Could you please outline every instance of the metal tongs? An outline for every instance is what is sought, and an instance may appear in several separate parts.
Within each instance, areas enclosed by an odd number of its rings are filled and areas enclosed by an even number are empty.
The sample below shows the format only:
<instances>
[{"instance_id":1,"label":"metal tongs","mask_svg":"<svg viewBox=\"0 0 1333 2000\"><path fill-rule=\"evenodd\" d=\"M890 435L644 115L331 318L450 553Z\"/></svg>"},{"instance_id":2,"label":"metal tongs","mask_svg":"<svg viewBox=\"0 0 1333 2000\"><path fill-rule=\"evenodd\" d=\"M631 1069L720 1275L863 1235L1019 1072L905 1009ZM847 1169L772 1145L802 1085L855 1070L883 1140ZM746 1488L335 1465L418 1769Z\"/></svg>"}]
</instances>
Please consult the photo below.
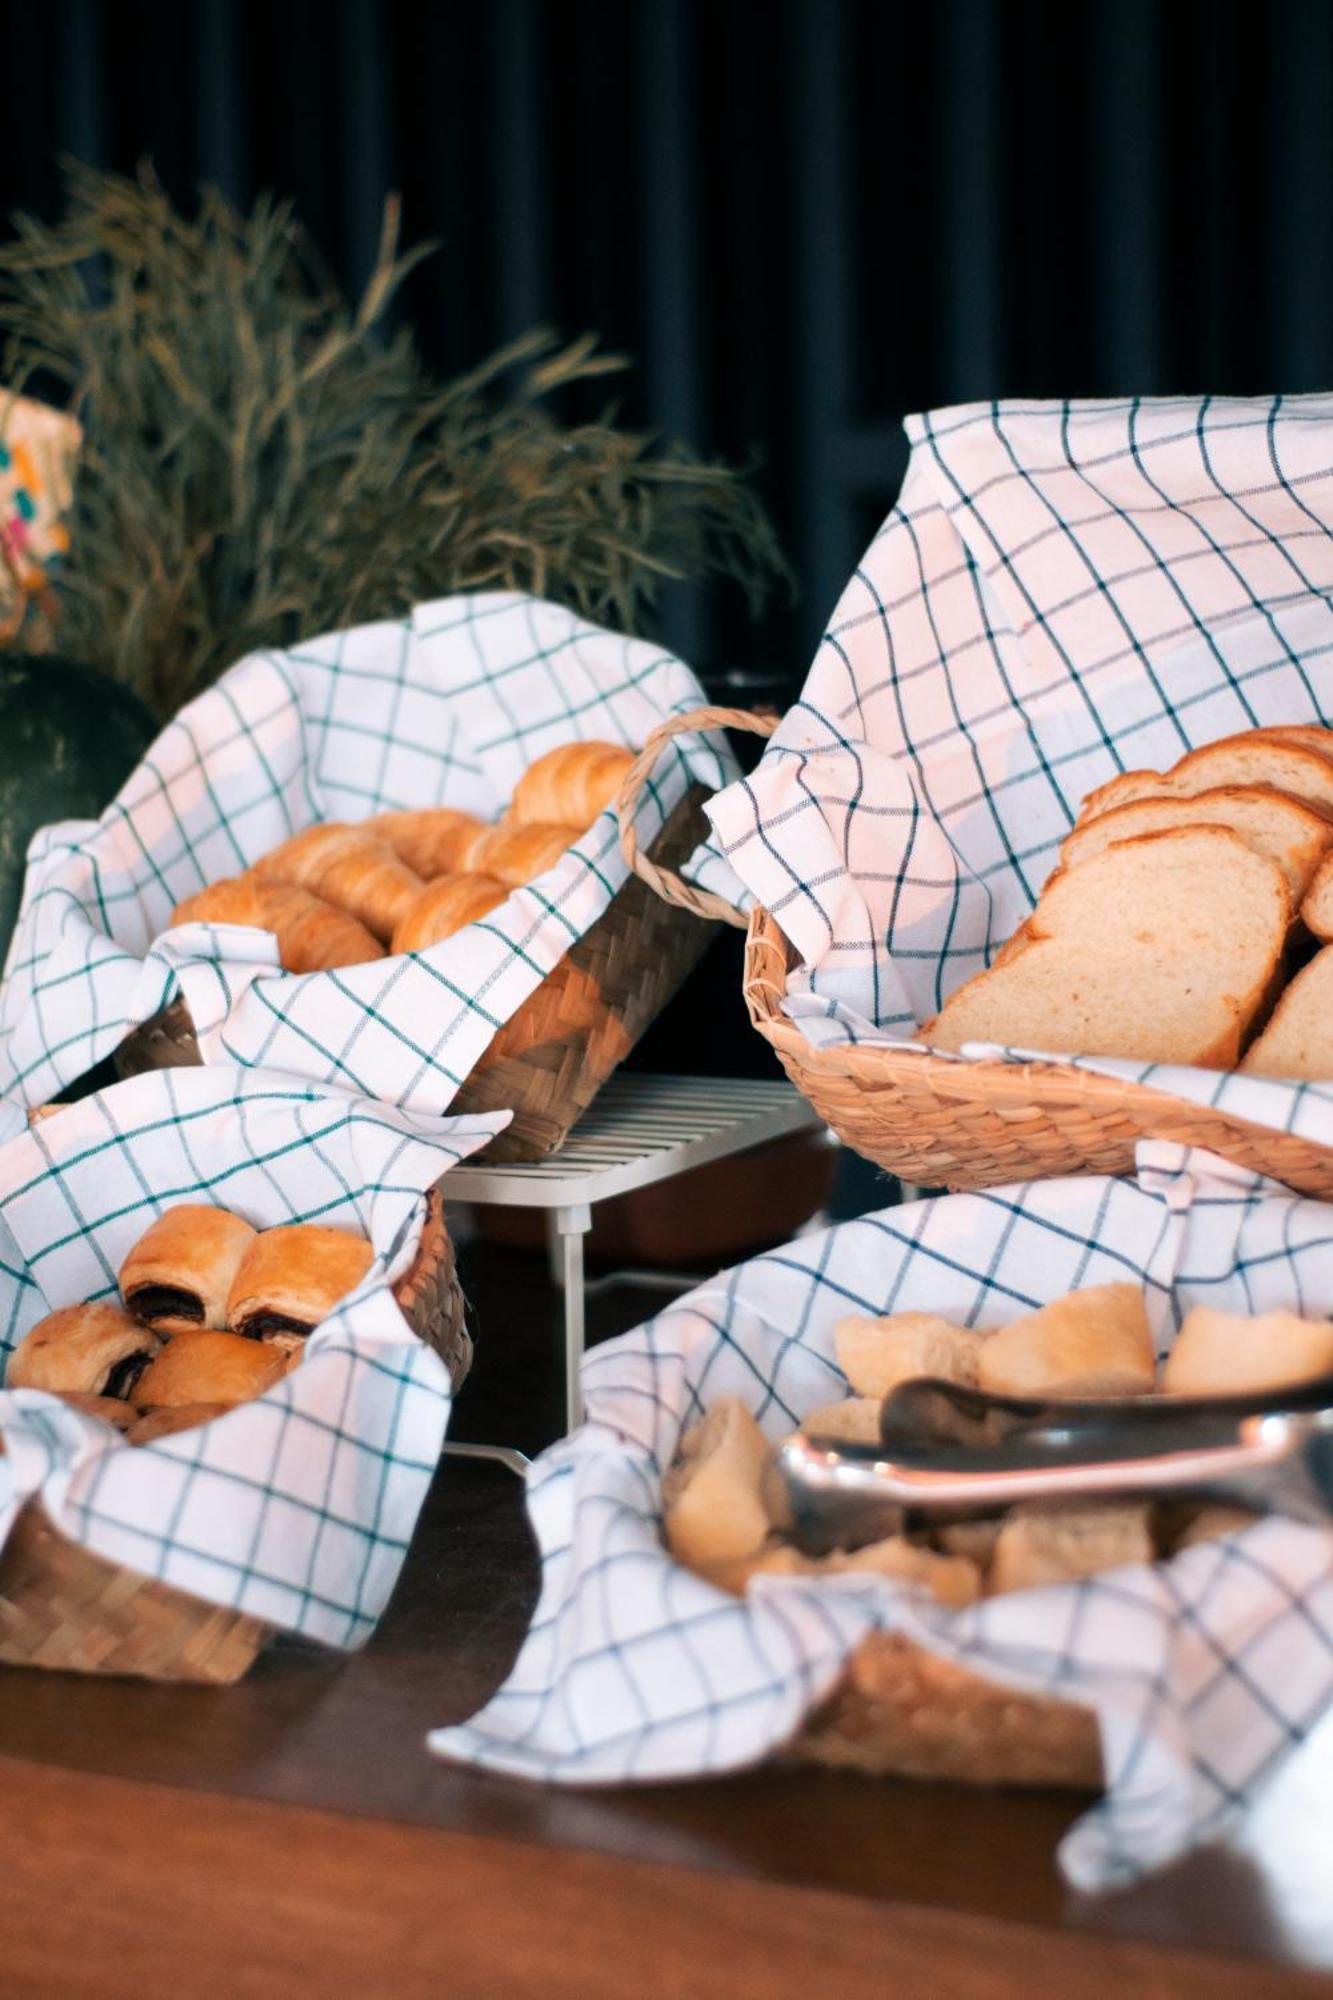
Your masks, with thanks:
<instances>
[{"instance_id":1,"label":"metal tongs","mask_svg":"<svg viewBox=\"0 0 1333 2000\"><path fill-rule=\"evenodd\" d=\"M780 1466L800 1538L816 1542L892 1531L906 1511L967 1517L1028 1500L1131 1496L1161 1498L1190 1493L1325 1526L1333 1514L1333 1376L1278 1391L1216 1398L1146 1396L1104 1401L1040 1401L993 1395L931 1378L901 1384L882 1404L878 1442L854 1442L798 1432L780 1447Z\"/></svg>"}]
</instances>

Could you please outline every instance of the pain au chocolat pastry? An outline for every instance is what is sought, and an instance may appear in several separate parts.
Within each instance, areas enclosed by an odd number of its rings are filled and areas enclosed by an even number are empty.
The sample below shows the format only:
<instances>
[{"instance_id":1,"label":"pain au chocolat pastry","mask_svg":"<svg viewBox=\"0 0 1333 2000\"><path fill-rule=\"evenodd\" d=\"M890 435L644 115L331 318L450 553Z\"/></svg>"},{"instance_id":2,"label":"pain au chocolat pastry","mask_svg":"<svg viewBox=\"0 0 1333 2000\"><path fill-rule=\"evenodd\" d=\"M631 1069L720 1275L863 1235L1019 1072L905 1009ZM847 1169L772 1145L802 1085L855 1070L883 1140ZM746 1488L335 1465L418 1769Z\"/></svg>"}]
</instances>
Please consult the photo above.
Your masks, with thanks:
<instances>
[{"instance_id":1,"label":"pain au chocolat pastry","mask_svg":"<svg viewBox=\"0 0 1333 2000\"><path fill-rule=\"evenodd\" d=\"M281 882L262 879L252 873L216 882L178 905L171 920L173 926L195 921L252 926L272 933L277 940L281 965L289 972L305 973L367 962L384 956L380 943L356 918L309 892Z\"/></svg>"},{"instance_id":2,"label":"pain au chocolat pastry","mask_svg":"<svg viewBox=\"0 0 1333 2000\"><path fill-rule=\"evenodd\" d=\"M85 1414L100 1418L119 1430L128 1431L136 1421L136 1413L131 1405L114 1397L66 1391L61 1393L61 1401Z\"/></svg>"},{"instance_id":3,"label":"pain au chocolat pastry","mask_svg":"<svg viewBox=\"0 0 1333 2000\"><path fill-rule=\"evenodd\" d=\"M5 1379L7 1389L30 1388L64 1394L125 1399L130 1395L137 1381L163 1346L156 1334L117 1306L94 1302L66 1307L52 1312L32 1327L9 1358Z\"/></svg>"},{"instance_id":4,"label":"pain au chocolat pastry","mask_svg":"<svg viewBox=\"0 0 1333 2000\"><path fill-rule=\"evenodd\" d=\"M164 1336L225 1327L227 1299L238 1269L257 1232L247 1221L211 1205L184 1204L166 1210L129 1252L120 1269L119 1282L126 1309Z\"/></svg>"},{"instance_id":5,"label":"pain au chocolat pastry","mask_svg":"<svg viewBox=\"0 0 1333 2000\"><path fill-rule=\"evenodd\" d=\"M519 823L507 819L486 832L473 846L469 867L472 872L493 877L513 888L524 886L553 866L580 837L580 829L573 824Z\"/></svg>"},{"instance_id":6,"label":"pain au chocolat pastry","mask_svg":"<svg viewBox=\"0 0 1333 2000\"><path fill-rule=\"evenodd\" d=\"M308 828L261 859L254 870L261 879L282 882L308 891L351 915L380 941L388 941L395 925L424 885L422 878L401 860L390 842L363 827L332 823Z\"/></svg>"},{"instance_id":7,"label":"pain au chocolat pastry","mask_svg":"<svg viewBox=\"0 0 1333 2000\"><path fill-rule=\"evenodd\" d=\"M227 1308L228 1322L238 1333L287 1350L297 1346L363 1278L373 1259L373 1246L362 1236L337 1228L312 1224L275 1227L259 1234L248 1251L233 1282Z\"/></svg>"},{"instance_id":8,"label":"pain au chocolat pastry","mask_svg":"<svg viewBox=\"0 0 1333 2000\"><path fill-rule=\"evenodd\" d=\"M451 936L506 900L510 892L506 884L489 876L474 874L459 874L428 884L394 932L391 949L396 954L422 950Z\"/></svg>"},{"instance_id":9,"label":"pain au chocolat pastry","mask_svg":"<svg viewBox=\"0 0 1333 2000\"><path fill-rule=\"evenodd\" d=\"M584 831L615 798L637 753L618 745L602 742L579 742L562 745L540 757L524 773L515 787L507 817L518 823L560 823Z\"/></svg>"},{"instance_id":10,"label":"pain au chocolat pastry","mask_svg":"<svg viewBox=\"0 0 1333 2000\"><path fill-rule=\"evenodd\" d=\"M288 1351L225 1331L202 1330L187 1338L169 1341L148 1363L130 1389L129 1399L140 1412L205 1404L229 1407L261 1395L287 1372L294 1358Z\"/></svg>"},{"instance_id":11,"label":"pain au chocolat pastry","mask_svg":"<svg viewBox=\"0 0 1333 2000\"><path fill-rule=\"evenodd\" d=\"M428 809L383 813L365 822L366 830L387 841L402 862L425 882L468 868L470 851L475 841L490 830L485 822L470 814L442 806Z\"/></svg>"},{"instance_id":12,"label":"pain au chocolat pastry","mask_svg":"<svg viewBox=\"0 0 1333 2000\"><path fill-rule=\"evenodd\" d=\"M126 1430L127 1443L140 1446L185 1430L196 1428L226 1413L234 1405L223 1403L189 1403L174 1406L168 1405L160 1406L147 1414L139 1415L131 1409L128 1413L130 1420Z\"/></svg>"}]
</instances>

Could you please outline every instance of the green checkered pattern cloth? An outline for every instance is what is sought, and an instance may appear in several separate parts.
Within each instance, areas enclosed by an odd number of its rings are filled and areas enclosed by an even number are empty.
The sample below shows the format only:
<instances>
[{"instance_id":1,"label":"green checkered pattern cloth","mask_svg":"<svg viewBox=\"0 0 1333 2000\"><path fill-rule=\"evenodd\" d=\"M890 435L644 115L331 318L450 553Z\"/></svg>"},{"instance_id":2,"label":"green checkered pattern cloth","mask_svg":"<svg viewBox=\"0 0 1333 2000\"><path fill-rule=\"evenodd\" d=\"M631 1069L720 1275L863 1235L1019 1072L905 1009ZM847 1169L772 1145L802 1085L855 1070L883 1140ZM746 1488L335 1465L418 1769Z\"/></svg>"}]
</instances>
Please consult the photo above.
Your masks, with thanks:
<instances>
[{"instance_id":1,"label":"green checkered pattern cloth","mask_svg":"<svg viewBox=\"0 0 1333 2000\"><path fill-rule=\"evenodd\" d=\"M1250 1314L1283 1306L1322 1318L1333 1295L1333 1244L1326 1205L1285 1194L1209 1155L1155 1142L1140 1149L1138 1179L1058 1179L899 1206L814 1234L719 1276L641 1327L590 1352L583 1369L588 1423L533 1464L528 1507L542 1557L542 1591L528 1635L505 1684L473 1720L431 1738L443 1755L523 1778L581 1786L659 1782L736 1771L780 1751L835 1688L854 1649L873 1631L895 1632L991 1681L1088 1706L1100 1728L1107 1792L1061 1842L1063 1872L1083 1890L1125 1881L1224 1831L1317 1723L1333 1697L1333 1531L1274 1518L1160 1561L945 1609L924 1590L880 1575L758 1576L739 1600L682 1568L661 1541L662 1485L684 1432L723 1395L739 1396L772 1441L848 1389L836 1360L835 1329L842 1315L926 1311L981 1330L999 1327L1072 1289L1126 1281L1142 1287L1159 1355L1169 1351L1184 1314L1197 1305Z\"/></svg>"},{"instance_id":2,"label":"green checkered pattern cloth","mask_svg":"<svg viewBox=\"0 0 1333 2000\"><path fill-rule=\"evenodd\" d=\"M1164 769L1191 748L1258 725L1333 721L1333 397L979 404L909 419L911 458L900 498L846 586L802 692L755 771L711 804L717 842L750 892L772 912L805 961L790 980L786 1009L816 1047L909 1040L957 986L983 968L1028 915L1088 792L1128 768ZM1333 1090L1157 1067L1146 1080L1246 1117L1324 1137L1333 1126Z\"/></svg>"},{"instance_id":3,"label":"green checkered pattern cloth","mask_svg":"<svg viewBox=\"0 0 1333 2000\"><path fill-rule=\"evenodd\" d=\"M614 814L607 810L550 870L463 933L419 953L297 978L277 970L275 941L259 931L199 924L167 931L174 906L206 884L238 873L294 831L318 820L359 820L379 811L445 805L496 818L525 767L548 749L577 738L640 746L657 722L700 705L703 691L685 665L658 647L595 627L563 607L515 593L483 593L427 604L405 620L368 626L242 661L166 728L99 822L68 822L40 832L30 850L25 896L0 995L0 1091L29 1106L45 1101L114 1049L126 1032L183 992L206 1060L279 1070L433 1115L443 1112L496 1033L601 914L626 879ZM736 772L724 740L687 737L671 744L642 800L637 832L646 847L692 781L713 790ZM718 857L700 856L699 880L734 896L741 891Z\"/></svg>"},{"instance_id":4,"label":"green checkered pattern cloth","mask_svg":"<svg viewBox=\"0 0 1333 2000\"><path fill-rule=\"evenodd\" d=\"M115 1300L120 1263L151 1222L174 1203L212 1203L261 1227L313 1221L364 1233L378 1253L369 1274L312 1335L298 1368L263 1395L196 1429L133 1448L107 1426L40 1391L0 1391L0 1540L24 1503L37 1497L61 1533L98 1555L199 1597L331 1645L350 1648L365 1641L390 1596L435 1467L452 1405L442 1361L410 1332L390 1287L410 1264L419 1242L426 1189L506 1123L504 1115L425 1122L304 1083L221 1066L146 1074L66 1109L0 1144L0 1357L47 1311L84 1300Z\"/></svg>"}]
</instances>

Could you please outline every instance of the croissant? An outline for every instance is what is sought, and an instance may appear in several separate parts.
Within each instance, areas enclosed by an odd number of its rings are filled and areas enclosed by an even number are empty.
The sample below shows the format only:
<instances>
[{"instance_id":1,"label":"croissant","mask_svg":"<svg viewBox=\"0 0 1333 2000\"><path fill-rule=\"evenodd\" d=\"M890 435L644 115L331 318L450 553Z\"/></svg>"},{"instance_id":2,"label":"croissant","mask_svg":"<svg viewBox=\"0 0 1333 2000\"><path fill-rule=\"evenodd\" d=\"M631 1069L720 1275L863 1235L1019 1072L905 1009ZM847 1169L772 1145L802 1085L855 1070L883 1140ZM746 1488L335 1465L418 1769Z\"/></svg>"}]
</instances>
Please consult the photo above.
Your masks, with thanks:
<instances>
[{"instance_id":1,"label":"croissant","mask_svg":"<svg viewBox=\"0 0 1333 2000\"><path fill-rule=\"evenodd\" d=\"M422 888L422 878L402 862L388 841L361 827L332 824L309 828L263 858L254 871L262 878L302 887L354 917L379 940L387 942L395 925Z\"/></svg>"},{"instance_id":2,"label":"croissant","mask_svg":"<svg viewBox=\"0 0 1333 2000\"><path fill-rule=\"evenodd\" d=\"M467 853L474 841L489 830L485 822L468 813L445 807L384 813L366 821L366 830L387 841L402 862L426 882L442 875L453 873L467 866Z\"/></svg>"},{"instance_id":3,"label":"croissant","mask_svg":"<svg viewBox=\"0 0 1333 2000\"><path fill-rule=\"evenodd\" d=\"M522 775L514 790L508 817L521 824L538 822L566 824L585 831L616 796L637 752L605 742L576 742L560 746L537 759Z\"/></svg>"},{"instance_id":4,"label":"croissant","mask_svg":"<svg viewBox=\"0 0 1333 2000\"><path fill-rule=\"evenodd\" d=\"M580 829L570 823L557 825L542 823L517 824L505 819L497 826L487 829L483 837L474 843L468 863L469 871L490 875L512 887L523 886L554 865L580 837Z\"/></svg>"},{"instance_id":5,"label":"croissant","mask_svg":"<svg viewBox=\"0 0 1333 2000\"><path fill-rule=\"evenodd\" d=\"M502 882L484 875L462 874L442 878L427 886L394 932L391 948L394 953L416 951L443 940L478 919L507 898L510 889Z\"/></svg>"},{"instance_id":6,"label":"croissant","mask_svg":"<svg viewBox=\"0 0 1333 2000\"><path fill-rule=\"evenodd\" d=\"M384 956L381 945L355 918L301 889L248 874L215 883L177 906L171 920L173 926L195 921L252 926L273 933L278 943L280 961L285 970L301 973L366 962Z\"/></svg>"}]
</instances>

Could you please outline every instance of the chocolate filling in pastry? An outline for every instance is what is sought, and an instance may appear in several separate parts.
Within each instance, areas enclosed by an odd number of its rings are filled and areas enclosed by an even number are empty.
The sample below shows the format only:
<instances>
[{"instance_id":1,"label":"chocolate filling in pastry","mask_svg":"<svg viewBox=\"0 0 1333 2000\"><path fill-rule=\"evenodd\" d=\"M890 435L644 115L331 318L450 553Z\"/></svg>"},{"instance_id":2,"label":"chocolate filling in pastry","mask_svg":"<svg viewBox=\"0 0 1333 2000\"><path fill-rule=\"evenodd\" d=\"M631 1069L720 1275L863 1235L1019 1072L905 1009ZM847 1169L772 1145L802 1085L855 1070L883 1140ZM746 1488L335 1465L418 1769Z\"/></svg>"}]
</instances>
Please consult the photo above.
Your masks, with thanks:
<instances>
[{"instance_id":1,"label":"chocolate filling in pastry","mask_svg":"<svg viewBox=\"0 0 1333 2000\"><path fill-rule=\"evenodd\" d=\"M313 1329L310 1322L277 1313L261 1312L251 1315L244 1326L248 1337L264 1340L283 1340L288 1346L296 1340L304 1340Z\"/></svg>"},{"instance_id":2,"label":"chocolate filling in pastry","mask_svg":"<svg viewBox=\"0 0 1333 2000\"><path fill-rule=\"evenodd\" d=\"M109 1398L127 1400L142 1374L154 1356L148 1351L140 1351L124 1358L111 1368L101 1394Z\"/></svg>"},{"instance_id":3,"label":"chocolate filling in pastry","mask_svg":"<svg viewBox=\"0 0 1333 2000\"><path fill-rule=\"evenodd\" d=\"M184 1289L162 1285L146 1285L134 1291L126 1300L126 1304L135 1317L151 1324L156 1319L169 1317L202 1324L205 1316L203 1300L196 1294Z\"/></svg>"}]
</instances>

